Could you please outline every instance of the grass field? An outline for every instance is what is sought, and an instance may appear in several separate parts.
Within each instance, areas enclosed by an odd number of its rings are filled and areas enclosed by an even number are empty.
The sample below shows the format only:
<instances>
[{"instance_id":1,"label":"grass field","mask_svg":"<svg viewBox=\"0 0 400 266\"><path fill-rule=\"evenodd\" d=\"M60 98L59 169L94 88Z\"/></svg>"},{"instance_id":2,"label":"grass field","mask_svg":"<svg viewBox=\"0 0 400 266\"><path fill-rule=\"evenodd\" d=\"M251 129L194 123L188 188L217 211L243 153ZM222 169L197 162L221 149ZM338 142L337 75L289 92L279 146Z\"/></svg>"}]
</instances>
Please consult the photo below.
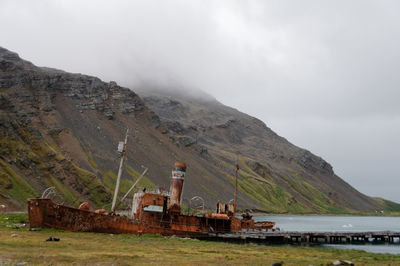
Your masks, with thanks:
<instances>
[{"instance_id":1,"label":"grass field","mask_svg":"<svg viewBox=\"0 0 400 266\"><path fill-rule=\"evenodd\" d=\"M62 264L87 265L119 265L142 264L171 265L185 265L214 264L229 265L233 264L240 265L270 265L276 262L282 262L286 265L323 265L339 259L352 261L356 265L400 265L400 255L376 254L359 251L294 247L282 247L247 244L237 244L165 237L157 235L116 235L92 233L78 233L49 229L44 229L40 231L28 231L26 227L14 228L16 224L22 224L27 222L27 214L0 214L0 265L13 265L17 264L24 265L58 265ZM60 242L45 242L51 236L60 238Z\"/></svg>"}]
</instances>

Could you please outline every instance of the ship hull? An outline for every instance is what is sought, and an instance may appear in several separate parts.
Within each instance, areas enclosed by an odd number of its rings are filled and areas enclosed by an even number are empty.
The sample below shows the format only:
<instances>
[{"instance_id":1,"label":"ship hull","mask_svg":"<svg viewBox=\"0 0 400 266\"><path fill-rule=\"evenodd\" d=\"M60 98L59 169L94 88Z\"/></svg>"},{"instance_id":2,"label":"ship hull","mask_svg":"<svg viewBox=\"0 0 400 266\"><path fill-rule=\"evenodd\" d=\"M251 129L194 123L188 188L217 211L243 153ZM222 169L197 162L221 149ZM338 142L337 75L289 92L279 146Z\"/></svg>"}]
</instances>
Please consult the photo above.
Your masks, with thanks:
<instances>
[{"instance_id":1,"label":"ship hull","mask_svg":"<svg viewBox=\"0 0 400 266\"><path fill-rule=\"evenodd\" d=\"M135 220L123 216L97 213L92 211L78 209L54 203L51 199L36 198L28 200L28 211L30 227L43 227L80 232L92 232L118 234L128 233L131 234L142 234L147 233L151 234L174 235L193 237L207 237L209 233L240 231L242 229L241 220L236 218L232 219L212 218L204 216L182 215L165 215L155 212L148 212L143 215L140 220ZM263 225L263 229L273 228L274 223L270 222Z\"/></svg>"}]
</instances>

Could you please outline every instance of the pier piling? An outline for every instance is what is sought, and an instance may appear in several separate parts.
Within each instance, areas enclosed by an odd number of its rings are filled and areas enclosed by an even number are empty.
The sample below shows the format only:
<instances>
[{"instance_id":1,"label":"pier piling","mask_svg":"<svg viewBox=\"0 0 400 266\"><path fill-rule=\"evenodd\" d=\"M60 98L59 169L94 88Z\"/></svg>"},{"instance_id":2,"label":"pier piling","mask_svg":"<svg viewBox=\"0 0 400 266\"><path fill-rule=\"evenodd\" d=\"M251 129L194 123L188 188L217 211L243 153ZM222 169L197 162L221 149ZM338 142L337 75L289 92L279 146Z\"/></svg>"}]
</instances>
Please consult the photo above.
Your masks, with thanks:
<instances>
[{"instance_id":1,"label":"pier piling","mask_svg":"<svg viewBox=\"0 0 400 266\"><path fill-rule=\"evenodd\" d=\"M259 243L287 243L291 244L310 243L348 244L373 242L377 243L400 244L400 232L387 231L377 232L308 232L286 231L288 232L278 231L244 230L240 232L221 233L210 235L208 236L215 238L222 238L228 240L233 240L235 239L245 241L251 241Z\"/></svg>"}]
</instances>

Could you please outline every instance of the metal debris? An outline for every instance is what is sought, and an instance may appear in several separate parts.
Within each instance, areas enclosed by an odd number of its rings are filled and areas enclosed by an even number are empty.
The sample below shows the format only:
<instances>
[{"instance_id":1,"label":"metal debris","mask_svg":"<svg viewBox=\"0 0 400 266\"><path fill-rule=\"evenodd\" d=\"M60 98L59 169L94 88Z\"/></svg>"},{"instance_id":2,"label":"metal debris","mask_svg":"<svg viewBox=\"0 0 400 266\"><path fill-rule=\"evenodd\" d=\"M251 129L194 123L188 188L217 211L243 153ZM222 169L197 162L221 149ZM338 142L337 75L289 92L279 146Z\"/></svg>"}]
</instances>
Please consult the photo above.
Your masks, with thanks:
<instances>
[{"instance_id":1,"label":"metal debris","mask_svg":"<svg viewBox=\"0 0 400 266\"><path fill-rule=\"evenodd\" d=\"M47 240L46 238L46 241L53 241L57 242L60 241L60 238L58 238L50 236Z\"/></svg>"},{"instance_id":2,"label":"metal debris","mask_svg":"<svg viewBox=\"0 0 400 266\"><path fill-rule=\"evenodd\" d=\"M118 216L114 211L106 214L102 210L94 211L90 211L88 202L83 203L78 209L55 203L50 199L46 198L37 198L28 200L28 208L30 227L48 227L65 230L88 232L97 232L115 234L123 233L144 234L148 233L152 234L173 235L181 237L210 237L210 233L216 234L221 233L238 232L249 229L266 230L271 228L276 224L272 222L255 222L250 215L244 215L242 219L238 218L234 215L236 211L235 204L218 203L217 208L215 213L196 215L182 213L181 206L184 179L186 170L186 163L176 162L172 174L171 186L169 192L160 190L151 192L142 191L134 194L132 205L132 213L131 217Z\"/></svg>"}]
</instances>

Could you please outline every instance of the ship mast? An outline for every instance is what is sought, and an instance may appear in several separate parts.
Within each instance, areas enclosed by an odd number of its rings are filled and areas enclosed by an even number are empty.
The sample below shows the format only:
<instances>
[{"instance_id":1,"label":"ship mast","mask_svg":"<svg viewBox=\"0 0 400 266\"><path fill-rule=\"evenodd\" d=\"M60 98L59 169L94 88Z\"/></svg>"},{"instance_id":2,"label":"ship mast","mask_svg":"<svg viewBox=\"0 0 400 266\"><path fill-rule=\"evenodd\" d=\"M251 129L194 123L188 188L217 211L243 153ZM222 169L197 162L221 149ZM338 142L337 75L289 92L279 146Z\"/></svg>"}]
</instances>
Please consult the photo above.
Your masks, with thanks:
<instances>
[{"instance_id":1,"label":"ship mast","mask_svg":"<svg viewBox=\"0 0 400 266\"><path fill-rule=\"evenodd\" d=\"M238 179L239 163L239 153L237 153L236 160L236 165L235 180L235 184L234 201L234 210L233 217L235 217L237 204L237 193Z\"/></svg>"},{"instance_id":2,"label":"ship mast","mask_svg":"<svg viewBox=\"0 0 400 266\"><path fill-rule=\"evenodd\" d=\"M115 206L119 190L120 183L120 179L122 174L122 169L125 156L126 152L126 148L128 136L129 128L128 128L126 132L125 140L122 144L122 147L120 147L121 145L121 141L119 147L119 151L121 151L121 159L118 174L115 189L112 203L111 212L114 212L115 210ZM123 149L120 149L121 148Z\"/></svg>"}]
</instances>

